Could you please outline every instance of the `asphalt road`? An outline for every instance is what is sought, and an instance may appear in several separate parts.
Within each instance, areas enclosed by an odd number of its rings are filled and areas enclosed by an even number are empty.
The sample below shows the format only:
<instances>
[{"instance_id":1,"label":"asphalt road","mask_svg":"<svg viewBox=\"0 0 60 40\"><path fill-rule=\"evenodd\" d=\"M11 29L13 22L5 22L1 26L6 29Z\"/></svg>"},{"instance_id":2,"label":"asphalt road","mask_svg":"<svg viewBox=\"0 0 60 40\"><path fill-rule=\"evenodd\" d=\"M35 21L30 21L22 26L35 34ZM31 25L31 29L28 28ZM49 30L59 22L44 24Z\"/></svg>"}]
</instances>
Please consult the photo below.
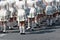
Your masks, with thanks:
<instances>
[{"instance_id":1,"label":"asphalt road","mask_svg":"<svg viewBox=\"0 0 60 40\"><path fill-rule=\"evenodd\" d=\"M60 40L60 26L56 26L56 28L48 29L40 30L36 31L26 32L26 35L20 35L20 33L19 32L15 32L5 33L0 33L0 40Z\"/></svg>"}]
</instances>

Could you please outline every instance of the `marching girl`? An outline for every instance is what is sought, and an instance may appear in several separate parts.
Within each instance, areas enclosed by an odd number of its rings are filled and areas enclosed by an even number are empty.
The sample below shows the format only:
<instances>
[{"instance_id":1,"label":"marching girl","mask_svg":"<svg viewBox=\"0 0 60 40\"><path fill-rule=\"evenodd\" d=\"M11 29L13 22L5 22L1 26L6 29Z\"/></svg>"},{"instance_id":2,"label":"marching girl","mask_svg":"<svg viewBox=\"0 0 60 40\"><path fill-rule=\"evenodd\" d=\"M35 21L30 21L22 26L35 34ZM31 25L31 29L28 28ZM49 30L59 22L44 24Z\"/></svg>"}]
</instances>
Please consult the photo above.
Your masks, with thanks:
<instances>
[{"instance_id":1,"label":"marching girl","mask_svg":"<svg viewBox=\"0 0 60 40\"><path fill-rule=\"evenodd\" d=\"M7 10L5 9L5 5L8 3L5 1L1 1L0 4L0 25L2 25L1 28L2 31L3 29L3 32L6 32L6 25L7 19L6 18L7 14Z\"/></svg>"},{"instance_id":2,"label":"marching girl","mask_svg":"<svg viewBox=\"0 0 60 40\"><path fill-rule=\"evenodd\" d=\"M16 11L18 11L17 15L18 13L17 18L19 29L21 34L25 34L25 17L24 19L25 15L25 10L23 9L19 9Z\"/></svg>"},{"instance_id":3,"label":"marching girl","mask_svg":"<svg viewBox=\"0 0 60 40\"><path fill-rule=\"evenodd\" d=\"M52 7L49 2L48 5L47 4L45 12L47 16L47 25L52 25L52 20L53 22L52 18L53 20L53 12Z\"/></svg>"},{"instance_id":4,"label":"marching girl","mask_svg":"<svg viewBox=\"0 0 60 40\"><path fill-rule=\"evenodd\" d=\"M37 18L39 21L38 22L40 23L38 23L40 27L40 24L42 21L45 14L44 12L45 8L44 9L45 6L42 0L41 0L36 3L37 7Z\"/></svg>"},{"instance_id":5,"label":"marching girl","mask_svg":"<svg viewBox=\"0 0 60 40\"><path fill-rule=\"evenodd\" d=\"M14 6L16 7L17 11L17 19L20 32L20 34L25 34L25 16L26 16L24 8L25 4L24 1L17 1Z\"/></svg>"},{"instance_id":6,"label":"marching girl","mask_svg":"<svg viewBox=\"0 0 60 40\"><path fill-rule=\"evenodd\" d=\"M35 19L36 9L34 8L35 4L35 1L27 0L27 4L30 9L30 11L28 17L28 25L27 29L31 29L29 28L34 29L32 28L36 26L35 23Z\"/></svg>"},{"instance_id":7,"label":"marching girl","mask_svg":"<svg viewBox=\"0 0 60 40\"><path fill-rule=\"evenodd\" d=\"M9 24L9 29L13 28L14 25L15 27L16 22L16 18L14 14L16 14L15 11L14 7L13 6L15 2L15 0L7 0L8 4L7 7L8 5L7 10L8 10L10 14L8 15L10 16L9 18L9 22L8 26ZM15 22L15 23L14 24L14 22Z\"/></svg>"},{"instance_id":8,"label":"marching girl","mask_svg":"<svg viewBox=\"0 0 60 40\"><path fill-rule=\"evenodd\" d=\"M54 23L58 20L58 16L57 7L57 1L55 0L53 0L52 3L53 15L53 23Z\"/></svg>"},{"instance_id":9,"label":"marching girl","mask_svg":"<svg viewBox=\"0 0 60 40\"><path fill-rule=\"evenodd\" d=\"M59 19L60 19L60 0L58 2L59 4L57 6L57 11Z\"/></svg>"},{"instance_id":10,"label":"marching girl","mask_svg":"<svg viewBox=\"0 0 60 40\"><path fill-rule=\"evenodd\" d=\"M43 13L43 9L42 8L38 6L37 9L37 20L40 27L40 23L42 22L41 18L42 20Z\"/></svg>"}]
</instances>

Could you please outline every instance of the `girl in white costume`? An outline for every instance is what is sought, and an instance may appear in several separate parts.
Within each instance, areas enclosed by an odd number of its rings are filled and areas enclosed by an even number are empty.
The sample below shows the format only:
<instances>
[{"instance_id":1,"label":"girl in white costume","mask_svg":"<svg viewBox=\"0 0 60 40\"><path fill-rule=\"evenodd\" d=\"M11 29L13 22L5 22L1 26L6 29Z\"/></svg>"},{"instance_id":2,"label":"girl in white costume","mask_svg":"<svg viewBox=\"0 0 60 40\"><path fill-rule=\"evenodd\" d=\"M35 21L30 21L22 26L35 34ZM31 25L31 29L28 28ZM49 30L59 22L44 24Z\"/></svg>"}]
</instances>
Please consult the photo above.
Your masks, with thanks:
<instances>
[{"instance_id":1,"label":"girl in white costume","mask_svg":"<svg viewBox=\"0 0 60 40\"><path fill-rule=\"evenodd\" d=\"M57 11L59 19L60 21L60 4L60 0L58 2L59 4L57 5L58 7L57 6Z\"/></svg>"},{"instance_id":2,"label":"girl in white costume","mask_svg":"<svg viewBox=\"0 0 60 40\"><path fill-rule=\"evenodd\" d=\"M8 26L9 24L9 29L12 28L14 27L12 26L15 26L16 22L16 18L15 14L17 14L15 12L14 5L16 1L14 0L6 0L8 3L7 7L8 5L7 10L8 10L10 14L9 15L10 19L9 17L9 23ZM15 24L14 23L15 21ZM13 24L14 24L14 25L13 25Z\"/></svg>"},{"instance_id":3,"label":"girl in white costume","mask_svg":"<svg viewBox=\"0 0 60 40\"><path fill-rule=\"evenodd\" d=\"M19 29L21 34L25 34L25 12L24 8L25 4L24 1L17 1L14 6L16 7L17 11L17 18Z\"/></svg>"},{"instance_id":4,"label":"girl in white costume","mask_svg":"<svg viewBox=\"0 0 60 40\"><path fill-rule=\"evenodd\" d=\"M14 0L7 0L9 8L7 9L11 12L10 16L12 19L14 12L14 5L16 1Z\"/></svg>"},{"instance_id":5,"label":"girl in white costume","mask_svg":"<svg viewBox=\"0 0 60 40\"><path fill-rule=\"evenodd\" d=\"M44 5L43 0L38 0L40 1L37 1L36 5L37 3L37 16L38 14L37 19L38 21L39 19L38 23L39 21L39 25L40 27L40 23L44 20L43 18L45 14L46 13L43 13L45 9L44 6L45 8L45 3Z\"/></svg>"},{"instance_id":6,"label":"girl in white costume","mask_svg":"<svg viewBox=\"0 0 60 40\"><path fill-rule=\"evenodd\" d=\"M0 4L0 20L2 27L3 25L2 29L3 27L3 32L6 32L6 24L7 18L6 20L7 12L6 14L7 10L5 9L5 5L8 3L5 1L1 1Z\"/></svg>"},{"instance_id":7,"label":"girl in white costume","mask_svg":"<svg viewBox=\"0 0 60 40\"><path fill-rule=\"evenodd\" d=\"M42 22L43 14L43 9L42 8L38 6L37 9L37 20L40 27L40 23Z\"/></svg>"},{"instance_id":8,"label":"girl in white costume","mask_svg":"<svg viewBox=\"0 0 60 40\"><path fill-rule=\"evenodd\" d=\"M35 25L35 21L37 20L35 19L36 9L34 7L36 3L36 1L32 1L32 0L27 0L27 5L30 8L30 11L28 16L28 26L27 29L30 29L30 25L32 28L33 29L33 25L35 27L36 25ZM32 23L32 24L31 23ZM30 24L31 24L31 25Z\"/></svg>"},{"instance_id":9,"label":"girl in white costume","mask_svg":"<svg viewBox=\"0 0 60 40\"><path fill-rule=\"evenodd\" d=\"M19 9L17 10L18 12L17 18L19 29L21 34L24 34L25 32L25 10L23 9Z\"/></svg>"},{"instance_id":10,"label":"girl in white costume","mask_svg":"<svg viewBox=\"0 0 60 40\"><path fill-rule=\"evenodd\" d=\"M31 23L32 28L34 28L32 27L36 25L34 25L35 21L35 15L36 11L34 7L31 7L30 10L29 14L28 19L29 22L27 23L31 22L32 20L32 25ZM29 24L28 25L28 27L30 27Z\"/></svg>"},{"instance_id":11,"label":"girl in white costume","mask_svg":"<svg viewBox=\"0 0 60 40\"><path fill-rule=\"evenodd\" d=\"M58 20L58 16L57 9L57 1L55 0L53 0L52 3L53 15L53 23L57 22L55 21Z\"/></svg>"},{"instance_id":12,"label":"girl in white costume","mask_svg":"<svg viewBox=\"0 0 60 40\"><path fill-rule=\"evenodd\" d=\"M54 20L52 20L53 16L53 12L52 7L50 4L50 0L48 4L46 7L45 14L46 12L47 18L47 25L52 25L52 21Z\"/></svg>"}]
</instances>

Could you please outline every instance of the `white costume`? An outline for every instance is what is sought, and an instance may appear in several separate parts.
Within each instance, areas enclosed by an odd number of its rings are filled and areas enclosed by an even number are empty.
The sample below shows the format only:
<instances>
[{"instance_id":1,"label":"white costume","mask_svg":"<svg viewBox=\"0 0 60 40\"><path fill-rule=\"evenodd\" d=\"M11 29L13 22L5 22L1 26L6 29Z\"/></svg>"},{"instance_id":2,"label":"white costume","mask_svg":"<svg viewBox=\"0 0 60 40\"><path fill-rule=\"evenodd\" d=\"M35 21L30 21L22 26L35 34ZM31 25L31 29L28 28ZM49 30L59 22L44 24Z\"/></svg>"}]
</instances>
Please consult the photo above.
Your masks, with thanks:
<instances>
[{"instance_id":1,"label":"white costume","mask_svg":"<svg viewBox=\"0 0 60 40\"><path fill-rule=\"evenodd\" d=\"M35 8L32 7L31 6L30 11L28 18L34 18L35 16L35 12L36 12Z\"/></svg>"},{"instance_id":2,"label":"white costume","mask_svg":"<svg viewBox=\"0 0 60 40\"><path fill-rule=\"evenodd\" d=\"M53 22L55 23L57 19L58 21L58 17L57 8L57 4L58 0L53 0L52 3L52 7L53 11L54 15L53 13L54 18L53 19L54 21Z\"/></svg>"},{"instance_id":3,"label":"white costume","mask_svg":"<svg viewBox=\"0 0 60 40\"><path fill-rule=\"evenodd\" d=\"M6 19L7 13L6 14L7 10L5 8L6 4L7 6L7 1L0 1L0 9L1 7L0 12L0 22L1 20L4 24L3 25L3 32L6 32L6 27L5 22L8 20Z\"/></svg>"},{"instance_id":4,"label":"white costume","mask_svg":"<svg viewBox=\"0 0 60 40\"><path fill-rule=\"evenodd\" d=\"M53 18L54 16L53 21L55 24L56 20L58 20L58 18L57 7L56 6L52 6L53 14Z\"/></svg>"},{"instance_id":5,"label":"white costume","mask_svg":"<svg viewBox=\"0 0 60 40\"><path fill-rule=\"evenodd\" d=\"M30 25L31 21L30 23L31 19L34 20L33 22L32 20L32 26L31 24L32 27L35 26L35 22L34 24L35 18L36 12L35 8L34 8L36 4L36 0L27 0L27 5L29 9L30 7L30 11L28 17L28 28L27 29L31 28L30 27ZM33 6L34 6L34 7L33 8Z\"/></svg>"},{"instance_id":6,"label":"white costume","mask_svg":"<svg viewBox=\"0 0 60 40\"><path fill-rule=\"evenodd\" d=\"M14 11L13 4L17 1L13 0L6 0L8 3L8 8L10 9L7 9L11 12L10 16L12 17L12 15Z\"/></svg>"},{"instance_id":7,"label":"white costume","mask_svg":"<svg viewBox=\"0 0 60 40\"><path fill-rule=\"evenodd\" d=\"M6 10L2 8L0 11L0 21L5 22L6 20L7 22L6 16L7 16L6 12L8 12ZM4 22L4 25L3 24L4 28L3 32L7 31L6 30L6 26Z\"/></svg>"},{"instance_id":8,"label":"white costume","mask_svg":"<svg viewBox=\"0 0 60 40\"><path fill-rule=\"evenodd\" d=\"M22 5L24 7L25 6L25 2L23 1L17 1L14 6L15 6L17 10L18 9L22 8Z\"/></svg>"},{"instance_id":9,"label":"white costume","mask_svg":"<svg viewBox=\"0 0 60 40\"><path fill-rule=\"evenodd\" d=\"M37 7L37 14L43 14L43 9L41 7Z\"/></svg>"},{"instance_id":10,"label":"white costume","mask_svg":"<svg viewBox=\"0 0 60 40\"><path fill-rule=\"evenodd\" d=\"M60 0L57 0L59 1L55 0L57 1L57 6L58 17L59 19L57 20L60 20Z\"/></svg>"},{"instance_id":11,"label":"white costume","mask_svg":"<svg viewBox=\"0 0 60 40\"><path fill-rule=\"evenodd\" d=\"M18 16L17 20L20 21L25 21L24 16L25 18L25 11L22 9L18 9Z\"/></svg>"},{"instance_id":12,"label":"white costume","mask_svg":"<svg viewBox=\"0 0 60 40\"><path fill-rule=\"evenodd\" d=\"M27 0L27 3L28 7L32 7L34 3L35 6L36 2L37 1Z\"/></svg>"},{"instance_id":13,"label":"white costume","mask_svg":"<svg viewBox=\"0 0 60 40\"><path fill-rule=\"evenodd\" d=\"M24 11L25 2L23 1L16 1L15 5L14 6L16 7L17 11L17 19L20 32L21 33L25 33L25 22L24 24L25 20L25 9ZM23 25L22 23L23 21Z\"/></svg>"},{"instance_id":14,"label":"white costume","mask_svg":"<svg viewBox=\"0 0 60 40\"><path fill-rule=\"evenodd\" d=\"M44 4L43 0L39 0L39 2L38 0L36 4L37 6L37 11L38 17L37 15L38 21L39 26L41 25L39 24L47 18L44 18L45 13L43 13L46 7L45 2Z\"/></svg>"},{"instance_id":15,"label":"white costume","mask_svg":"<svg viewBox=\"0 0 60 40\"><path fill-rule=\"evenodd\" d=\"M58 9L57 7L58 12L60 12L60 5L58 5Z\"/></svg>"},{"instance_id":16,"label":"white costume","mask_svg":"<svg viewBox=\"0 0 60 40\"><path fill-rule=\"evenodd\" d=\"M48 5L46 8L45 12L47 16L48 14L49 18L47 21L47 24L50 25L52 25L52 20L49 15L53 15L53 13L52 6ZM50 21L49 22L49 20L50 20Z\"/></svg>"},{"instance_id":17,"label":"white costume","mask_svg":"<svg viewBox=\"0 0 60 40\"><path fill-rule=\"evenodd\" d=\"M58 6L57 9L59 13L60 11L60 4L60 0L56 2L58 2L59 4L56 6Z\"/></svg>"},{"instance_id":18,"label":"white costume","mask_svg":"<svg viewBox=\"0 0 60 40\"><path fill-rule=\"evenodd\" d=\"M32 27L36 25L35 24L34 22L35 22L34 18L35 20L35 15L36 11L34 7L31 7L30 10L28 17L29 18L32 18L32 26L31 24ZM28 27L27 29L30 28L30 22L28 18ZM33 20L34 20L34 21L33 22Z\"/></svg>"},{"instance_id":19,"label":"white costume","mask_svg":"<svg viewBox=\"0 0 60 40\"><path fill-rule=\"evenodd\" d=\"M11 27L12 29L14 25L13 25L14 21L13 21L14 9L13 7L15 2L17 1L13 0L6 0L7 2L6 9L8 12L9 18L9 22L6 24L9 26L9 30ZM12 20L13 22L11 22Z\"/></svg>"},{"instance_id":20,"label":"white costume","mask_svg":"<svg viewBox=\"0 0 60 40\"><path fill-rule=\"evenodd\" d=\"M40 27L40 22L42 22L42 21L43 9L42 8L38 6L36 12L37 10L37 20Z\"/></svg>"},{"instance_id":21,"label":"white costume","mask_svg":"<svg viewBox=\"0 0 60 40\"><path fill-rule=\"evenodd\" d=\"M13 17L14 9L13 7L9 7L10 15L10 17Z\"/></svg>"},{"instance_id":22,"label":"white costume","mask_svg":"<svg viewBox=\"0 0 60 40\"><path fill-rule=\"evenodd\" d=\"M16 0L6 0L9 4L10 5L16 2Z\"/></svg>"},{"instance_id":23,"label":"white costume","mask_svg":"<svg viewBox=\"0 0 60 40\"><path fill-rule=\"evenodd\" d=\"M6 15L6 10L5 9L1 9L0 12L0 16L1 18L0 21L6 21L5 17L7 14ZM2 16L4 20L1 20L2 18Z\"/></svg>"},{"instance_id":24,"label":"white costume","mask_svg":"<svg viewBox=\"0 0 60 40\"><path fill-rule=\"evenodd\" d=\"M17 19L20 31L20 33L25 33L25 25L22 25L19 23L25 21L25 13L24 9L19 9L16 11L18 11L17 15Z\"/></svg>"},{"instance_id":25,"label":"white costume","mask_svg":"<svg viewBox=\"0 0 60 40\"><path fill-rule=\"evenodd\" d=\"M47 6L45 11L47 15L52 15L52 6Z\"/></svg>"}]
</instances>

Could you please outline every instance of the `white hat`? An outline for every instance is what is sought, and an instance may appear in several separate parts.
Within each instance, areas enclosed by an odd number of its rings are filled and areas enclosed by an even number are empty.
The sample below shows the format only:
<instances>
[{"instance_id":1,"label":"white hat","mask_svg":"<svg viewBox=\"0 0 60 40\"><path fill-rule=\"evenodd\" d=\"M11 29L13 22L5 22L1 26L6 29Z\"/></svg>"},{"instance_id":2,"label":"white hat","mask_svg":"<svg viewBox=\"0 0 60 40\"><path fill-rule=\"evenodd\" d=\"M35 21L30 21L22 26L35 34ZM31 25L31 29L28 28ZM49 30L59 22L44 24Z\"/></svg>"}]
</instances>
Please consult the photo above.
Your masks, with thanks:
<instances>
[{"instance_id":1,"label":"white hat","mask_svg":"<svg viewBox=\"0 0 60 40\"><path fill-rule=\"evenodd\" d=\"M21 16L25 15L25 13L24 9L18 9L18 14L16 15Z\"/></svg>"}]
</instances>

